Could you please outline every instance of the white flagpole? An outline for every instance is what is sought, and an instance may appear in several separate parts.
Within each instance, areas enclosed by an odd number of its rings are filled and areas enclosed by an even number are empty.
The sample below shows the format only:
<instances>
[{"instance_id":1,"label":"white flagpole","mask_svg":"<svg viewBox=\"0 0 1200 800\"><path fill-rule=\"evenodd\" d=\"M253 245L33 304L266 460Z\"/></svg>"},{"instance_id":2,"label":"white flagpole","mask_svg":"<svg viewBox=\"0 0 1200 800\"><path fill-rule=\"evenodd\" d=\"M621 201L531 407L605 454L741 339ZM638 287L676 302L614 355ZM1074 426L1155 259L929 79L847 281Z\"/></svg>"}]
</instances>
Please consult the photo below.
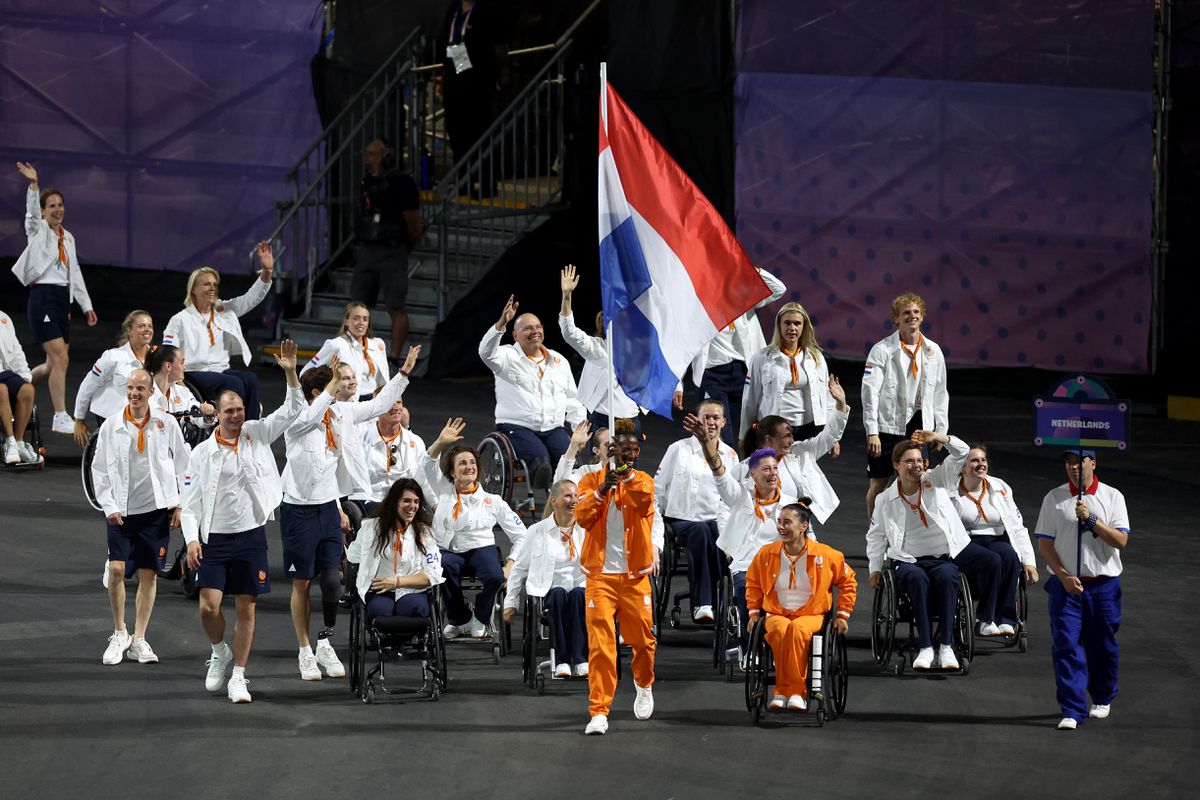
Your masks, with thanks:
<instances>
[{"instance_id":1,"label":"white flagpole","mask_svg":"<svg viewBox=\"0 0 1200 800\"><path fill-rule=\"evenodd\" d=\"M615 366L613 347L613 324L610 318L606 323L606 347L608 358L609 383L608 392L608 415L609 437L610 443L615 441L615 421L614 414L615 404L614 400L616 383ZM601 122L607 134L607 62L600 62L600 102ZM617 460L612 455L611 466L615 469ZM610 444L610 454L612 449Z\"/></svg>"}]
</instances>

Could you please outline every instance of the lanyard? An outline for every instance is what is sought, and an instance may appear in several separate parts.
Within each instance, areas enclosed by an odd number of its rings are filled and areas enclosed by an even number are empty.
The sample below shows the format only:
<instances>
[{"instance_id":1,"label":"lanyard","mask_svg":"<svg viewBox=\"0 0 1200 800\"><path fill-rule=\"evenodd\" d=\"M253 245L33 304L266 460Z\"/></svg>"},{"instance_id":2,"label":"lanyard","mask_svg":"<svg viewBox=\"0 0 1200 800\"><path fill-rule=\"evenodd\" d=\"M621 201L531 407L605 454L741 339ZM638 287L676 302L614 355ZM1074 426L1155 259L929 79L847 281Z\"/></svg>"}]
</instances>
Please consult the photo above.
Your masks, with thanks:
<instances>
[{"instance_id":1,"label":"lanyard","mask_svg":"<svg viewBox=\"0 0 1200 800\"><path fill-rule=\"evenodd\" d=\"M458 21L461 8L460 4L455 10L454 16L451 22L449 34L449 40L452 44L455 39L455 27ZM461 41L469 24L470 17L473 13L475 7L474 4L463 19L462 27L459 30L459 41Z\"/></svg>"}]
</instances>

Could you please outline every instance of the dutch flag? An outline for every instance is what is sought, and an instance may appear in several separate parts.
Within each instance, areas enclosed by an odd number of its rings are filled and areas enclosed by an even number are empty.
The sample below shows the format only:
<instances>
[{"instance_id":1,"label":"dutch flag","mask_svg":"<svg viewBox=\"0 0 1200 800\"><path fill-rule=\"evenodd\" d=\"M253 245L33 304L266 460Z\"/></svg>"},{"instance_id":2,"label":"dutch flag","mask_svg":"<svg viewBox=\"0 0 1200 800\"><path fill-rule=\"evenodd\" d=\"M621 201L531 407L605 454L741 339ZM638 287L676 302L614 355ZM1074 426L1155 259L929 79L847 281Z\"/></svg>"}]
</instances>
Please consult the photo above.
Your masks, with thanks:
<instances>
[{"instance_id":1,"label":"dutch flag","mask_svg":"<svg viewBox=\"0 0 1200 800\"><path fill-rule=\"evenodd\" d=\"M771 294L721 216L605 80L602 66L598 178L600 274L605 323L612 323L613 362L618 384L635 403L670 418L673 392L693 358L725 327Z\"/></svg>"}]
</instances>

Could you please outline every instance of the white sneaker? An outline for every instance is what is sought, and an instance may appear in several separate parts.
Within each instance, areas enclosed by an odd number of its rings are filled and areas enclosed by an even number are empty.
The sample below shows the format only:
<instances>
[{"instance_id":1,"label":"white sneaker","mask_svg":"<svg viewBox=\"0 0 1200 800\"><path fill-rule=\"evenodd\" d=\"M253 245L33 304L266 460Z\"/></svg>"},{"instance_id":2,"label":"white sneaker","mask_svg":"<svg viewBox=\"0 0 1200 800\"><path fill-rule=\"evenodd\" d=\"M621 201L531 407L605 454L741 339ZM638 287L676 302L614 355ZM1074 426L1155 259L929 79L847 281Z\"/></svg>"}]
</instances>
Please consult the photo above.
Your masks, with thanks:
<instances>
[{"instance_id":1,"label":"white sneaker","mask_svg":"<svg viewBox=\"0 0 1200 800\"><path fill-rule=\"evenodd\" d=\"M133 641L126 655L129 660L137 660L140 664L158 663L159 659L145 639L141 638Z\"/></svg>"},{"instance_id":2,"label":"white sneaker","mask_svg":"<svg viewBox=\"0 0 1200 800\"><path fill-rule=\"evenodd\" d=\"M1015 634L1015 630L1014 626L1008 623L999 623L998 626L999 634L1003 636L1011 636Z\"/></svg>"},{"instance_id":3,"label":"white sneaker","mask_svg":"<svg viewBox=\"0 0 1200 800\"><path fill-rule=\"evenodd\" d=\"M249 681L242 675L233 675L228 679L227 690L227 696L232 703L248 703L252 702L252 698L247 688Z\"/></svg>"},{"instance_id":4,"label":"white sneaker","mask_svg":"<svg viewBox=\"0 0 1200 800\"><path fill-rule=\"evenodd\" d=\"M317 663L326 673L330 678L340 678L345 677L345 668L338 658L333 648L328 639L319 639L315 657Z\"/></svg>"},{"instance_id":5,"label":"white sneaker","mask_svg":"<svg viewBox=\"0 0 1200 800\"><path fill-rule=\"evenodd\" d=\"M322 674L318 664L317 657L310 651L305 651L298 654L298 662L300 674L303 680L308 681L318 681L322 679Z\"/></svg>"},{"instance_id":6,"label":"white sneaker","mask_svg":"<svg viewBox=\"0 0 1200 800\"><path fill-rule=\"evenodd\" d=\"M18 464L21 460L21 456L17 446L17 441L13 438L8 438L5 442L3 448L4 464Z\"/></svg>"},{"instance_id":7,"label":"white sneaker","mask_svg":"<svg viewBox=\"0 0 1200 800\"><path fill-rule=\"evenodd\" d=\"M1106 704L1091 704L1089 711L1089 718L1104 719L1108 717L1110 713L1110 705Z\"/></svg>"},{"instance_id":8,"label":"white sneaker","mask_svg":"<svg viewBox=\"0 0 1200 800\"><path fill-rule=\"evenodd\" d=\"M110 561L106 560L103 567L101 580L103 588L108 589L109 587L109 571Z\"/></svg>"},{"instance_id":9,"label":"white sneaker","mask_svg":"<svg viewBox=\"0 0 1200 800\"><path fill-rule=\"evenodd\" d=\"M452 624L446 624L443 629L443 637L447 640L455 639L461 634L460 626Z\"/></svg>"},{"instance_id":10,"label":"white sneaker","mask_svg":"<svg viewBox=\"0 0 1200 800\"><path fill-rule=\"evenodd\" d=\"M37 463L41 460L41 456L30 443L23 441L17 441L17 448L21 458L22 463L30 464Z\"/></svg>"},{"instance_id":11,"label":"white sneaker","mask_svg":"<svg viewBox=\"0 0 1200 800\"><path fill-rule=\"evenodd\" d=\"M788 698L782 695L774 695L768 706L768 710L781 710L785 708Z\"/></svg>"},{"instance_id":12,"label":"white sneaker","mask_svg":"<svg viewBox=\"0 0 1200 800\"><path fill-rule=\"evenodd\" d=\"M800 695L793 695L788 698L787 709L793 711L807 711L807 706L806 699Z\"/></svg>"},{"instance_id":13,"label":"white sneaker","mask_svg":"<svg viewBox=\"0 0 1200 800\"><path fill-rule=\"evenodd\" d=\"M633 708L635 716L638 720L645 720L650 718L654 709L654 702L652 692L652 687L640 687L635 684L636 695Z\"/></svg>"},{"instance_id":14,"label":"white sneaker","mask_svg":"<svg viewBox=\"0 0 1200 800\"><path fill-rule=\"evenodd\" d=\"M589 666L587 662L582 662L574 667L573 673L575 677L588 677L589 673Z\"/></svg>"},{"instance_id":15,"label":"white sneaker","mask_svg":"<svg viewBox=\"0 0 1200 800\"><path fill-rule=\"evenodd\" d=\"M995 622L980 622L978 628L978 635L986 637L989 637L1002 635L1001 629L997 626Z\"/></svg>"},{"instance_id":16,"label":"white sneaker","mask_svg":"<svg viewBox=\"0 0 1200 800\"><path fill-rule=\"evenodd\" d=\"M700 605L693 612L693 621L699 623L712 623L715 617L712 605Z\"/></svg>"},{"instance_id":17,"label":"white sneaker","mask_svg":"<svg viewBox=\"0 0 1200 800\"><path fill-rule=\"evenodd\" d=\"M70 415L64 411L55 413L52 420L52 431L56 433L74 435L74 421Z\"/></svg>"},{"instance_id":18,"label":"white sneaker","mask_svg":"<svg viewBox=\"0 0 1200 800\"><path fill-rule=\"evenodd\" d=\"M473 615L464 632L468 634L475 639L483 639L488 637L488 629L486 625L475 617Z\"/></svg>"},{"instance_id":19,"label":"white sneaker","mask_svg":"<svg viewBox=\"0 0 1200 800\"><path fill-rule=\"evenodd\" d=\"M1068 717L1063 717L1057 725L1057 730L1075 730L1078 724L1075 719Z\"/></svg>"},{"instance_id":20,"label":"white sneaker","mask_svg":"<svg viewBox=\"0 0 1200 800\"><path fill-rule=\"evenodd\" d=\"M941 645L938 650L937 662L939 667L944 670L958 670L960 666L952 647L949 645Z\"/></svg>"},{"instance_id":21,"label":"white sneaker","mask_svg":"<svg viewBox=\"0 0 1200 800\"><path fill-rule=\"evenodd\" d=\"M221 643L219 652L214 652L206 662L208 666L205 682L205 689L210 692L216 692L225 687L226 680L233 666L233 653L227 644Z\"/></svg>"},{"instance_id":22,"label":"white sneaker","mask_svg":"<svg viewBox=\"0 0 1200 800\"><path fill-rule=\"evenodd\" d=\"M553 678L558 679L563 679L571 677L572 673L571 665L565 663L559 663L555 668L553 674Z\"/></svg>"},{"instance_id":23,"label":"white sneaker","mask_svg":"<svg viewBox=\"0 0 1200 800\"><path fill-rule=\"evenodd\" d=\"M106 665L115 665L122 662L125 652L132 646L132 639L127 631L115 631L108 639L109 643L102 657L102 663Z\"/></svg>"},{"instance_id":24,"label":"white sneaker","mask_svg":"<svg viewBox=\"0 0 1200 800\"><path fill-rule=\"evenodd\" d=\"M600 714L592 716L588 724L585 729L585 735L602 735L606 733L608 729L608 720L607 715Z\"/></svg>"},{"instance_id":25,"label":"white sneaker","mask_svg":"<svg viewBox=\"0 0 1200 800\"><path fill-rule=\"evenodd\" d=\"M934 656L934 651L932 647L922 647L919 651L913 661L912 665L914 669L928 670L933 666Z\"/></svg>"}]
</instances>

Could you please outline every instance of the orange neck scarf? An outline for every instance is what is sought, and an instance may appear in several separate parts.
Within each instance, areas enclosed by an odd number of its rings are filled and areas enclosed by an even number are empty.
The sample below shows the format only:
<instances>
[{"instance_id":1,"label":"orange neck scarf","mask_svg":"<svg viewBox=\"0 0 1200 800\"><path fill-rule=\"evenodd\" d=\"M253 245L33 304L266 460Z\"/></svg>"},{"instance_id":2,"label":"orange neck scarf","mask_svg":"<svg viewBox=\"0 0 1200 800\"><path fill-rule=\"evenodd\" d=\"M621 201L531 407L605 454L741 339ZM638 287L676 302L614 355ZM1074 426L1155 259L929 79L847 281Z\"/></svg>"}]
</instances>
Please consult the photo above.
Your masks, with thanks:
<instances>
[{"instance_id":1,"label":"orange neck scarf","mask_svg":"<svg viewBox=\"0 0 1200 800\"><path fill-rule=\"evenodd\" d=\"M453 512L453 519L457 520L462 509L462 499L463 495L470 495L475 493L479 489L479 485L477 482L472 485L470 489L465 491L456 489L456 503Z\"/></svg>"},{"instance_id":2,"label":"orange neck scarf","mask_svg":"<svg viewBox=\"0 0 1200 800\"><path fill-rule=\"evenodd\" d=\"M333 431L333 419L331 410L326 409L323 418L323 423L325 427L327 449L332 450L337 450L337 443Z\"/></svg>"},{"instance_id":3,"label":"orange neck scarf","mask_svg":"<svg viewBox=\"0 0 1200 800\"><path fill-rule=\"evenodd\" d=\"M790 563L789 569L788 590L796 589L796 567L799 560L806 555L806 546L794 559L785 549L781 550Z\"/></svg>"},{"instance_id":4,"label":"orange neck scarf","mask_svg":"<svg viewBox=\"0 0 1200 800\"><path fill-rule=\"evenodd\" d=\"M403 552L403 538L406 528L396 527L394 532L393 551L393 574L398 576L398 560Z\"/></svg>"},{"instance_id":5,"label":"orange neck scarf","mask_svg":"<svg viewBox=\"0 0 1200 800\"><path fill-rule=\"evenodd\" d=\"M923 335L919 335L918 342L914 348L910 350L901 337L899 341L901 348L910 360L910 369L912 377L916 378L918 375L917 358L918 353L923 347Z\"/></svg>"},{"instance_id":6,"label":"orange neck scarf","mask_svg":"<svg viewBox=\"0 0 1200 800\"><path fill-rule=\"evenodd\" d=\"M210 309L206 323L207 330L210 341L210 345L215 345L215 335L213 326L215 319L215 303ZM203 319L203 314L197 309L198 313L200 313Z\"/></svg>"},{"instance_id":7,"label":"orange neck scarf","mask_svg":"<svg viewBox=\"0 0 1200 800\"><path fill-rule=\"evenodd\" d=\"M989 522L983 507L983 503L986 493L990 491L990 487L985 478L980 489L978 498L972 496L965 486L964 480L961 477L959 487L963 495L974 503L978 510L979 515L984 522Z\"/></svg>"},{"instance_id":8,"label":"orange neck scarf","mask_svg":"<svg viewBox=\"0 0 1200 800\"><path fill-rule=\"evenodd\" d=\"M538 366L539 378L544 377L545 369L545 365L548 359L548 352L543 346L540 350L540 356L536 358L527 355L526 358L533 362Z\"/></svg>"},{"instance_id":9,"label":"orange neck scarf","mask_svg":"<svg viewBox=\"0 0 1200 800\"><path fill-rule=\"evenodd\" d=\"M228 440L222 437L219 429L213 433L216 441L217 441L218 445L230 447L235 455L238 453L238 441L239 437L235 436L232 440Z\"/></svg>"},{"instance_id":10,"label":"orange neck scarf","mask_svg":"<svg viewBox=\"0 0 1200 800\"><path fill-rule=\"evenodd\" d=\"M65 231L61 224L58 229L58 234L57 239L59 259L64 266L68 266L68 259L65 248L64 239Z\"/></svg>"},{"instance_id":11,"label":"orange neck scarf","mask_svg":"<svg viewBox=\"0 0 1200 800\"><path fill-rule=\"evenodd\" d=\"M566 529L559 528L562 543L568 547L569 555L570 560L575 560L576 556L576 549L574 541L572 537L573 526Z\"/></svg>"},{"instance_id":12,"label":"orange neck scarf","mask_svg":"<svg viewBox=\"0 0 1200 800\"><path fill-rule=\"evenodd\" d=\"M376 372L376 368L369 353L368 346L368 337L364 335L361 339L361 343L363 356L368 366L370 376L374 376Z\"/></svg>"},{"instance_id":13,"label":"orange neck scarf","mask_svg":"<svg viewBox=\"0 0 1200 800\"><path fill-rule=\"evenodd\" d=\"M379 432L380 439L385 443L385 464L386 472L390 475L390 469L395 463L391 443L403 433L403 428L400 428L396 433L389 437Z\"/></svg>"},{"instance_id":14,"label":"orange neck scarf","mask_svg":"<svg viewBox=\"0 0 1200 800\"><path fill-rule=\"evenodd\" d=\"M137 444L138 452L144 452L145 447L144 428L150 420L151 416L150 409L147 408L145 416L140 422L133 418L129 405L127 405L124 412L124 419L128 422L132 423L138 430L138 440Z\"/></svg>"},{"instance_id":15,"label":"orange neck scarf","mask_svg":"<svg viewBox=\"0 0 1200 800\"><path fill-rule=\"evenodd\" d=\"M801 348L797 347L794 351L789 351L781 346L780 351L789 358L789 365L791 373L792 384L793 388L798 387L799 377L799 371L795 359L801 352Z\"/></svg>"},{"instance_id":16,"label":"orange neck scarf","mask_svg":"<svg viewBox=\"0 0 1200 800\"><path fill-rule=\"evenodd\" d=\"M761 498L756 488L754 493L755 513L759 520L765 522L766 520L766 514L764 510L764 506L774 505L779 502L781 495L777 485L772 496L765 498Z\"/></svg>"},{"instance_id":17,"label":"orange neck scarf","mask_svg":"<svg viewBox=\"0 0 1200 800\"><path fill-rule=\"evenodd\" d=\"M928 524L926 514L922 506L923 488L923 482L918 482L917 499L916 503L910 502L903 492L898 481L897 486L898 495L914 512L918 514L923 525L928 528Z\"/></svg>"}]
</instances>

